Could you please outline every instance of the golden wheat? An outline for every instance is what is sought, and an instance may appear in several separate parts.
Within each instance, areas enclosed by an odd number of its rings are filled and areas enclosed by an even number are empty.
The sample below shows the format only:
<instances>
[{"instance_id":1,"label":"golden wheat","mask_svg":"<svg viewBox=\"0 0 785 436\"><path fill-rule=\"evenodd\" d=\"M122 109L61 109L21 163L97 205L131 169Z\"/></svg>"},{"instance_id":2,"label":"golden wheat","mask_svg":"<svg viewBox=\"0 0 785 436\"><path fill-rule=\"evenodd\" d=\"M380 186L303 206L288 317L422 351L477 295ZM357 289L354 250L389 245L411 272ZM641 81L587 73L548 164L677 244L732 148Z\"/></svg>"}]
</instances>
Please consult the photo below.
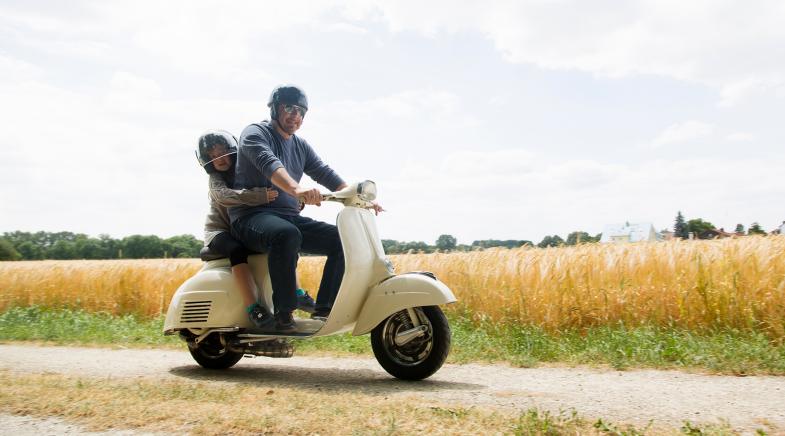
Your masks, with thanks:
<instances>
[{"instance_id":1,"label":"golden wheat","mask_svg":"<svg viewBox=\"0 0 785 436\"><path fill-rule=\"evenodd\" d=\"M460 302L447 308L497 322L531 324L554 330L623 324L632 326L643 324L671 325L692 329L727 327L759 330L777 338L785 338L785 235L708 241L678 241L614 245L589 244L573 247L547 248L494 249L467 253L412 254L390 256L398 272L424 270L433 272L453 290ZM163 312L177 286L198 270L201 264L198 260L161 260L2 262L0 266L0 310L12 305L38 305L54 307L78 307L115 313L134 313L152 316ZM298 273L305 288L316 290L324 262L322 257L302 257Z\"/></svg>"},{"instance_id":2,"label":"golden wheat","mask_svg":"<svg viewBox=\"0 0 785 436\"><path fill-rule=\"evenodd\" d=\"M133 313L148 316L164 313L173 293L181 283L201 268L201 262L196 259L155 259L151 260L101 260L0 262L0 310L13 306L29 306L81 308L90 311L105 311L116 314Z\"/></svg>"}]
</instances>

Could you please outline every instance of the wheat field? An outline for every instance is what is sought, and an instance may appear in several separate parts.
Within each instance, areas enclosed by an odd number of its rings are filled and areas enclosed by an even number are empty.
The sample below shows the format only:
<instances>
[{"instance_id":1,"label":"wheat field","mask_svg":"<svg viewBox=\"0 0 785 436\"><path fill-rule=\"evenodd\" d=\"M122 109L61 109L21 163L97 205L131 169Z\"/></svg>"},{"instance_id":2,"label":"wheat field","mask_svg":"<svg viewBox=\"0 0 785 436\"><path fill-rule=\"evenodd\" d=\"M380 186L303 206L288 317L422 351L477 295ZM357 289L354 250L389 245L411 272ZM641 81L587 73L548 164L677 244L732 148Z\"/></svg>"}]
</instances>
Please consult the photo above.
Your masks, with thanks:
<instances>
[{"instance_id":1,"label":"wheat field","mask_svg":"<svg viewBox=\"0 0 785 436\"><path fill-rule=\"evenodd\" d=\"M414 254L390 256L398 271L431 271L452 289L460 302L447 307L447 311L493 322L535 325L554 330L623 324L629 326L651 324L697 330L719 328L753 329L778 339L785 338L785 235L707 241L677 241L613 245L586 244L574 247L499 249L461 253ZM201 262L195 259L157 259L149 260L0 262L0 311L12 306L68 307L119 314L133 313L149 317L164 313L172 294L181 283L200 268ZM316 290L324 262L322 257L302 257L298 272L305 289Z\"/></svg>"}]
</instances>

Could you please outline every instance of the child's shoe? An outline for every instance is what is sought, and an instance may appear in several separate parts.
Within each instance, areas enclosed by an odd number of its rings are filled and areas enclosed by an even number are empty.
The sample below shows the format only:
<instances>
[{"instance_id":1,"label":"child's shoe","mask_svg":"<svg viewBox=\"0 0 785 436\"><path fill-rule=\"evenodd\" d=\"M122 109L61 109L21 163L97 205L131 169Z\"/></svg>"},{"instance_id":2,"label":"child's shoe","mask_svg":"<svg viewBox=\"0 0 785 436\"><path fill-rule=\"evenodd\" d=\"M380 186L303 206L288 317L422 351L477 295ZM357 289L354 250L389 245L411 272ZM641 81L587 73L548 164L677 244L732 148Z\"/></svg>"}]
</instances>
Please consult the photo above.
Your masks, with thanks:
<instances>
[{"instance_id":1,"label":"child's shoe","mask_svg":"<svg viewBox=\"0 0 785 436\"><path fill-rule=\"evenodd\" d=\"M274 329L275 323L274 317L263 307L257 303L255 303L247 308L248 316L251 321L257 329L264 330L270 330Z\"/></svg>"},{"instance_id":2,"label":"child's shoe","mask_svg":"<svg viewBox=\"0 0 785 436\"><path fill-rule=\"evenodd\" d=\"M313 298L305 291L301 289L297 289L297 309L301 310L308 313L313 313L315 310L315 302Z\"/></svg>"}]
</instances>

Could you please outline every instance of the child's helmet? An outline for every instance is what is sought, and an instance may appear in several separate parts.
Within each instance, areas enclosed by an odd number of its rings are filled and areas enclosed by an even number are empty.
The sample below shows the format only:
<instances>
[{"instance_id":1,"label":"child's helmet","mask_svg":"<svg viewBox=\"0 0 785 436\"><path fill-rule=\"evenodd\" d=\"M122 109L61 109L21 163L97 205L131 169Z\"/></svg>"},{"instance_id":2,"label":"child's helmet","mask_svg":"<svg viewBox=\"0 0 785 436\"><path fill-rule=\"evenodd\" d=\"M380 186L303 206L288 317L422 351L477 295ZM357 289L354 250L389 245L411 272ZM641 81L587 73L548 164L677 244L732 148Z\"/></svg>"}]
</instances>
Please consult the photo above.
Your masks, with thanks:
<instances>
[{"instance_id":1,"label":"child's helmet","mask_svg":"<svg viewBox=\"0 0 785 436\"><path fill-rule=\"evenodd\" d=\"M235 137L228 132L221 130L208 130L199 137L196 153L197 160L207 173L215 173L216 170L212 162L217 159L227 155L231 156L233 166L236 161L237 148L237 141Z\"/></svg>"}]
</instances>

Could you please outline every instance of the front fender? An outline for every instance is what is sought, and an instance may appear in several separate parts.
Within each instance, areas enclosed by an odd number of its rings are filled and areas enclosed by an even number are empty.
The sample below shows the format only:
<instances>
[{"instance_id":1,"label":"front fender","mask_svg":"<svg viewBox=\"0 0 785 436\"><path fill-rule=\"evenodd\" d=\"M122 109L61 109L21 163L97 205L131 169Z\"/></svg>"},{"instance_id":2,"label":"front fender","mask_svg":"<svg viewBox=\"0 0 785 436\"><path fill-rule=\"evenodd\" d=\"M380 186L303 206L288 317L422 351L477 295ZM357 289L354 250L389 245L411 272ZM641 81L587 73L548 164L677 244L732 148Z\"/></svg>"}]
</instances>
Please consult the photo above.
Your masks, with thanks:
<instances>
[{"instance_id":1,"label":"front fender","mask_svg":"<svg viewBox=\"0 0 785 436\"><path fill-rule=\"evenodd\" d=\"M457 301L451 290L443 283L436 279L432 275L420 273L409 273L392 277L375 286L371 289L359 315L353 331L353 335L361 335L367 333L387 317L401 310L413 307L432 306L450 303Z\"/></svg>"}]
</instances>

